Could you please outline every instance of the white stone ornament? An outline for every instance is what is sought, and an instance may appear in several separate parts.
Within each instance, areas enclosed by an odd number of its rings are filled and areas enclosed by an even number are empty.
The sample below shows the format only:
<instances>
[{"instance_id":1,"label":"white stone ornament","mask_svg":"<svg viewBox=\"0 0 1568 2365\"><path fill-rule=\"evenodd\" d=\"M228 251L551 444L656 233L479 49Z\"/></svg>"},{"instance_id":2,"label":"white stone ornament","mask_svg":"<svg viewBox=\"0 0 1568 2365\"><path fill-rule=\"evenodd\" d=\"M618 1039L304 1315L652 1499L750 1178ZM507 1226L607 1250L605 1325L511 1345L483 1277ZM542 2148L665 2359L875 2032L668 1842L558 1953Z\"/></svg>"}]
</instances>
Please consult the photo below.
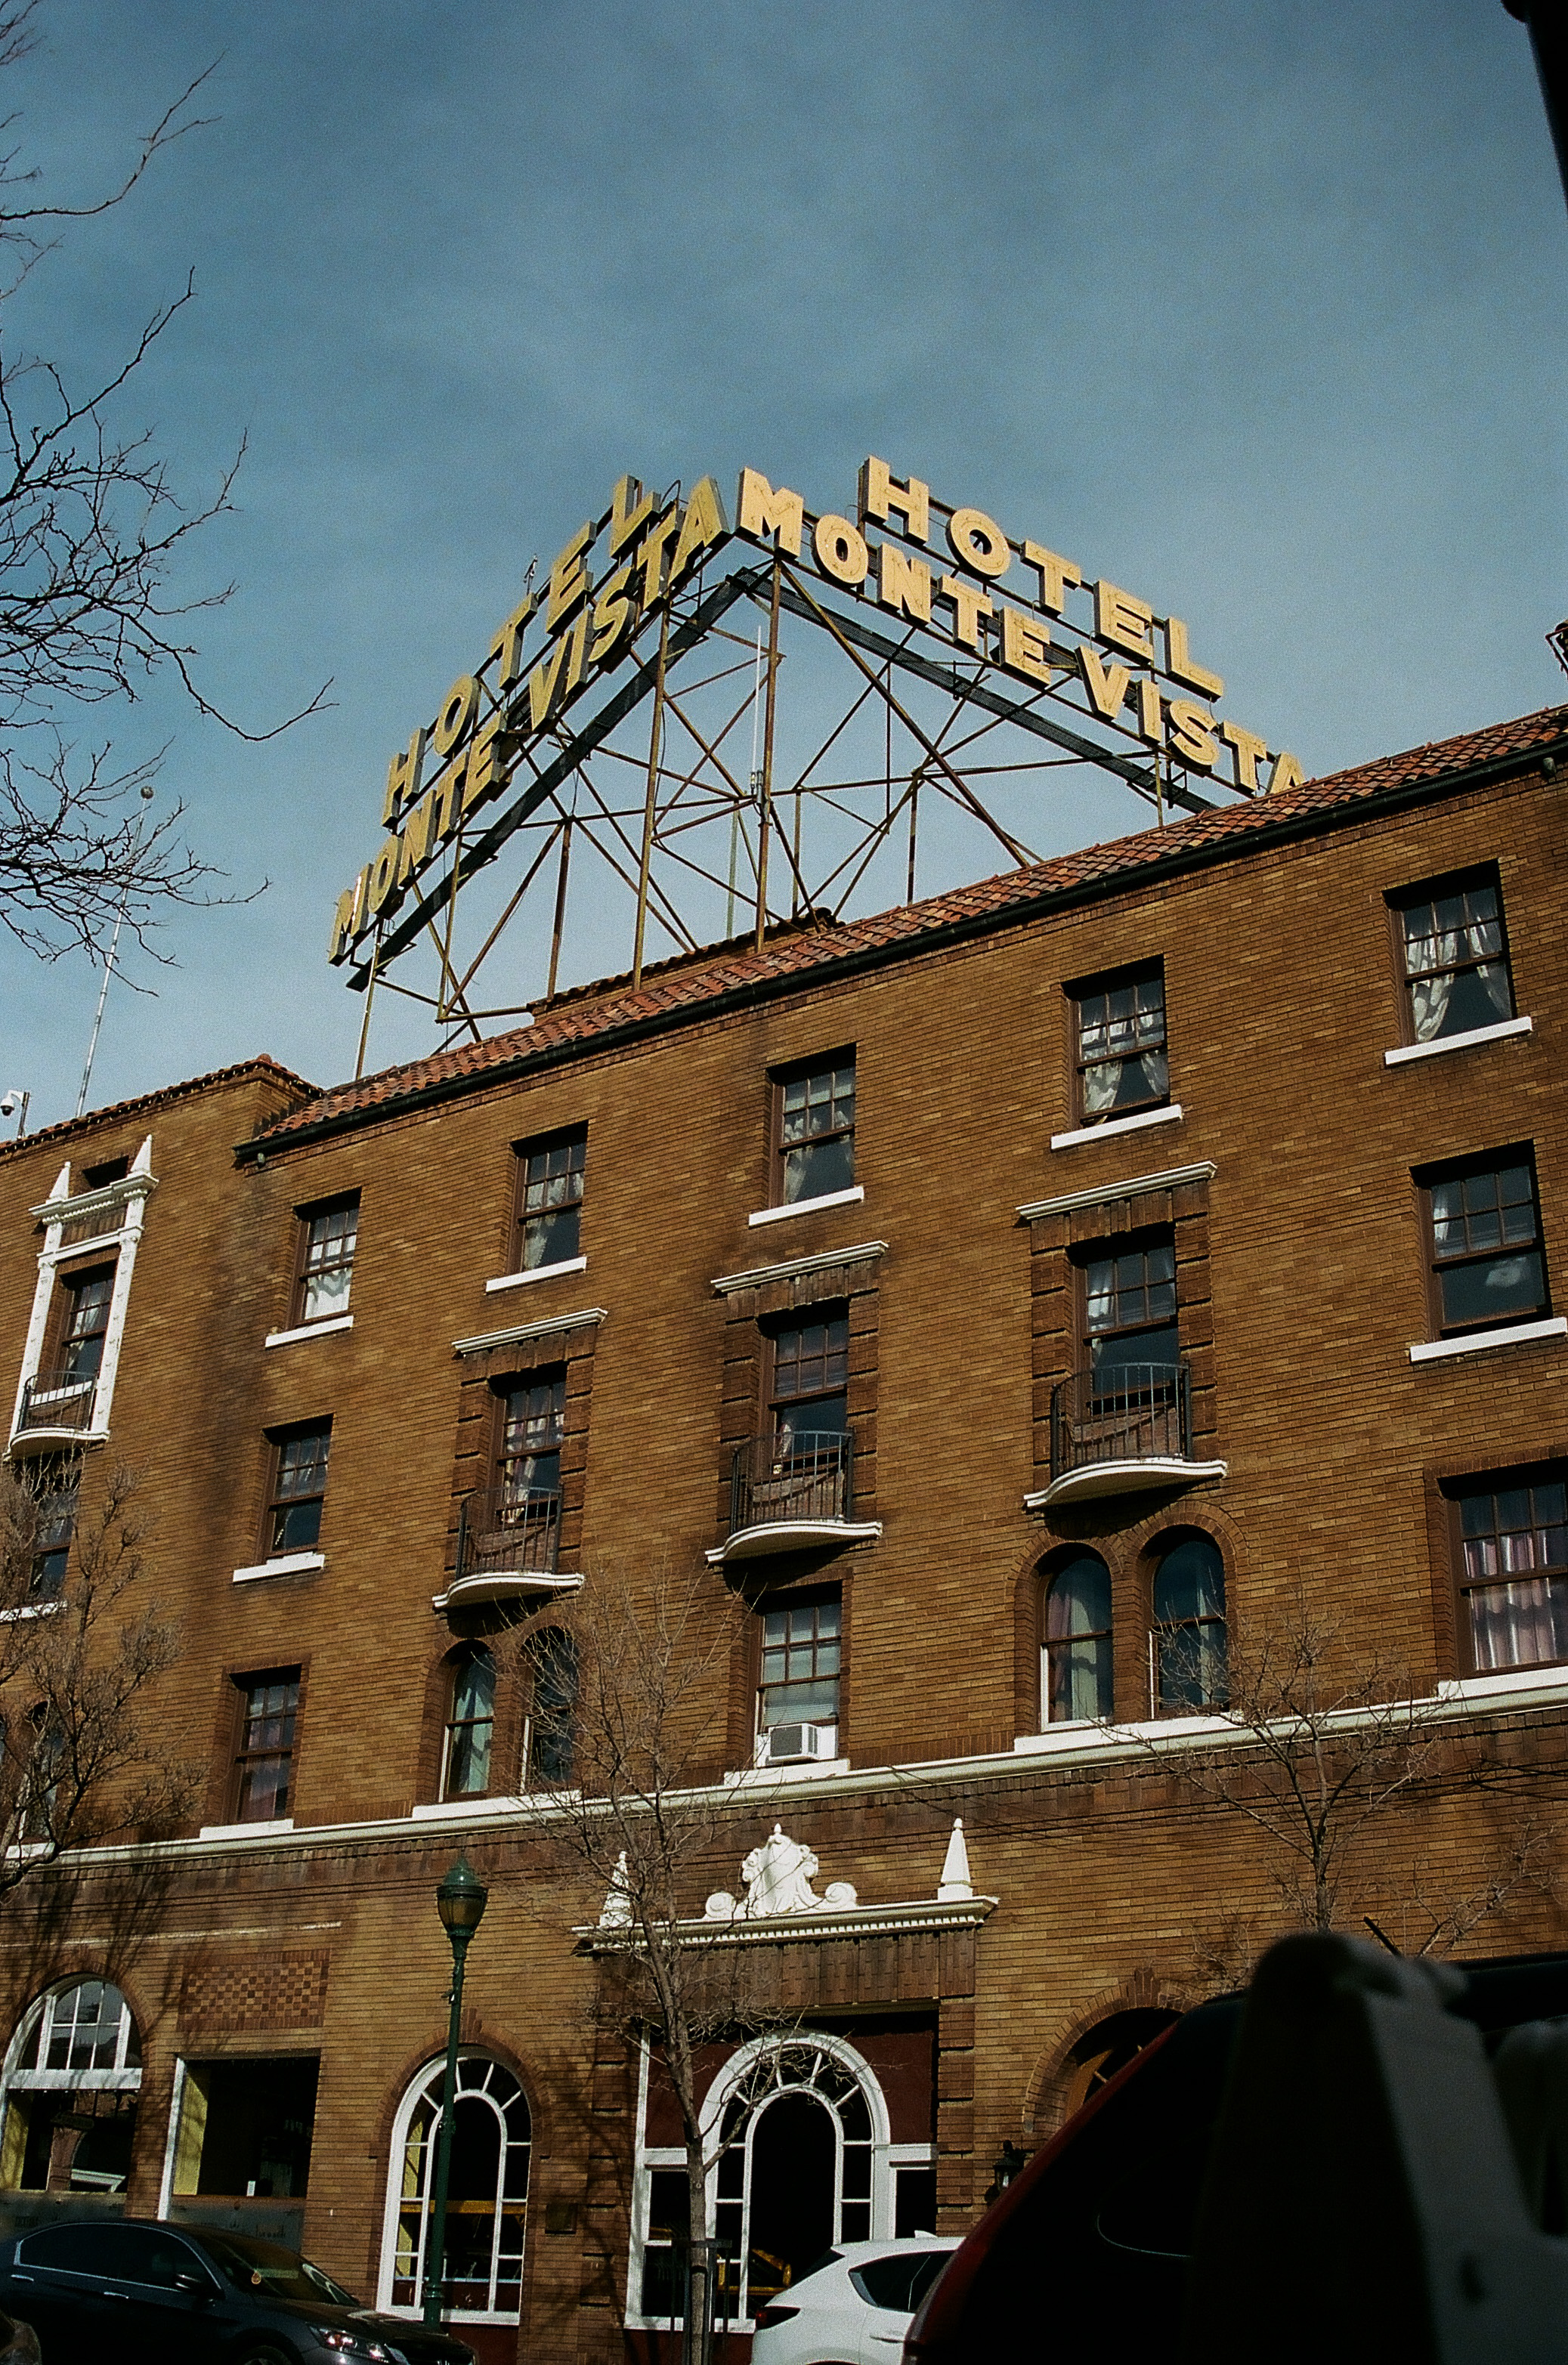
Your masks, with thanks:
<instances>
[{"instance_id":1,"label":"white stone ornament","mask_svg":"<svg viewBox=\"0 0 1568 2365\"><path fill-rule=\"evenodd\" d=\"M621 1851L599 1919L599 1928L628 1928L633 1918L627 1868L626 1852Z\"/></svg>"},{"instance_id":2,"label":"white stone ornament","mask_svg":"<svg viewBox=\"0 0 1568 2365\"><path fill-rule=\"evenodd\" d=\"M736 1899L731 1893L720 1890L712 1893L707 1899L704 1911L706 1919L711 1922L730 1922L736 1918L739 1910Z\"/></svg>"},{"instance_id":3,"label":"white stone ornament","mask_svg":"<svg viewBox=\"0 0 1568 2365\"><path fill-rule=\"evenodd\" d=\"M818 1910L822 1902L810 1885L819 1869L818 1858L808 1847L789 1838L777 1822L767 1841L746 1855L741 1869L747 1889L743 1910L746 1919L756 1919Z\"/></svg>"},{"instance_id":4,"label":"white stone ornament","mask_svg":"<svg viewBox=\"0 0 1568 2365\"><path fill-rule=\"evenodd\" d=\"M972 1900L974 1896L967 1845L961 1818L955 1820L942 1868L937 1893L938 1901L957 1901Z\"/></svg>"}]
</instances>

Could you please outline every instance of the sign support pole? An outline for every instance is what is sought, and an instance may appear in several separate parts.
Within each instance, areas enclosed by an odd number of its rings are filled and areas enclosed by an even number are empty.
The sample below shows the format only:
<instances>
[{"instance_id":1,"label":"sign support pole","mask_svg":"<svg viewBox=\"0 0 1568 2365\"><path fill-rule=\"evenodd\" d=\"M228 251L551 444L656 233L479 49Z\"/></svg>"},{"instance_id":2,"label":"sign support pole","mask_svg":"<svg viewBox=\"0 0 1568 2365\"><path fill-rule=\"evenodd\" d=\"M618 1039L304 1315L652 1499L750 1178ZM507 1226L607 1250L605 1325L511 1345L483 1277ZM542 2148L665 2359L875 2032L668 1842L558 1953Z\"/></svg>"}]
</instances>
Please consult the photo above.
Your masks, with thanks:
<instances>
[{"instance_id":1,"label":"sign support pole","mask_svg":"<svg viewBox=\"0 0 1568 2365\"><path fill-rule=\"evenodd\" d=\"M633 977L633 991L640 985L643 972L646 921L661 750L668 634L669 608L667 601L662 612L650 736L647 780L636 904Z\"/></svg>"},{"instance_id":2,"label":"sign support pole","mask_svg":"<svg viewBox=\"0 0 1568 2365\"><path fill-rule=\"evenodd\" d=\"M755 943L757 951L763 947L767 923L767 854L772 815L772 787L780 604L781 555L776 548L772 573L760 804Z\"/></svg>"}]
</instances>

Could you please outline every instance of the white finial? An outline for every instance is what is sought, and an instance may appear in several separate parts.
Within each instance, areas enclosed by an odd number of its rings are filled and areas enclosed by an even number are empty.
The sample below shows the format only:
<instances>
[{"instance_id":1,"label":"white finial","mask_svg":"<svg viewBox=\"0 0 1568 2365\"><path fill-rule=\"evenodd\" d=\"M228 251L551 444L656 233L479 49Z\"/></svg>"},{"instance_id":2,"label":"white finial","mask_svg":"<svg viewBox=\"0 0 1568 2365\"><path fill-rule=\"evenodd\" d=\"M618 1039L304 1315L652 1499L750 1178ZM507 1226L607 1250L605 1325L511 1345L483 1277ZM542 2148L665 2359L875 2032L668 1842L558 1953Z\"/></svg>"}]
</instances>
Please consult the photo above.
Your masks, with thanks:
<instances>
[{"instance_id":1,"label":"white finial","mask_svg":"<svg viewBox=\"0 0 1568 2365\"><path fill-rule=\"evenodd\" d=\"M938 1901L969 1900L974 1896L967 1845L961 1818L955 1820L942 1868L937 1893Z\"/></svg>"},{"instance_id":2,"label":"white finial","mask_svg":"<svg viewBox=\"0 0 1568 2365\"><path fill-rule=\"evenodd\" d=\"M599 1928L624 1928L632 1925L633 1910L625 1851L621 1851L599 1919Z\"/></svg>"},{"instance_id":3,"label":"white finial","mask_svg":"<svg viewBox=\"0 0 1568 2365\"><path fill-rule=\"evenodd\" d=\"M150 1175L151 1171L151 1159L152 1141L150 1136L145 1138L136 1155L129 1171L133 1175Z\"/></svg>"},{"instance_id":4,"label":"white finial","mask_svg":"<svg viewBox=\"0 0 1568 2365\"><path fill-rule=\"evenodd\" d=\"M68 1160L59 1172L49 1196L49 1203L69 1198L71 1194L71 1167Z\"/></svg>"}]
</instances>

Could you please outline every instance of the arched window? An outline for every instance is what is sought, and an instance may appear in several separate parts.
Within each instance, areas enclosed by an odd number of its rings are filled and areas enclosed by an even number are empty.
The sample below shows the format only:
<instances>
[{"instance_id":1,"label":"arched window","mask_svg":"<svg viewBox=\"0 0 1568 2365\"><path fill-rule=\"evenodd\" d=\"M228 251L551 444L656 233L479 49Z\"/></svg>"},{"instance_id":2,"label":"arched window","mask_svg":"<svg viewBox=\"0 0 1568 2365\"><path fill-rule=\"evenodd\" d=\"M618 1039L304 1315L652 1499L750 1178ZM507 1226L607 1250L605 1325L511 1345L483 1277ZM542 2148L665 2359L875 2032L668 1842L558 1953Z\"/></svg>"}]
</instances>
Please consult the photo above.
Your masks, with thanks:
<instances>
[{"instance_id":1,"label":"arched window","mask_svg":"<svg viewBox=\"0 0 1568 2365\"><path fill-rule=\"evenodd\" d=\"M532 1689L526 1756L528 1783L547 1787L568 1783L573 1777L575 1732L579 1676L577 1649L572 1635L558 1628L545 1628L531 1638L528 1652L532 1671Z\"/></svg>"},{"instance_id":2,"label":"arched window","mask_svg":"<svg viewBox=\"0 0 1568 2365\"><path fill-rule=\"evenodd\" d=\"M139 2033L123 1994L107 1982L87 1979L39 1999L26 2014L9 2048L0 2080L4 2095L4 2121L0 2130L0 2189L104 2193L123 2191L129 2175L141 2069Z\"/></svg>"},{"instance_id":3,"label":"arched window","mask_svg":"<svg viewBox=\"0 0 1568 2365\"><path fill-rule=\"evenodd\" d=\"M1180 2016L1169 2008L1147 2007L1118 2012L1098 2023L1073 2045L1057 2079L1060 2120L1065 2121L1123 2069L1132 2058Z\"/></svg>"},{"instance_id":4,"label":"arched window","mask_svg":"<svg viewBox=\"0 0 1568 2365\"><path fill-rule=\"evenodd\" d=\"M488 2056L470 2052L459 2057L446 2220L444 2279L447 2309L456 2319L514 2324L519 2321L531 2150L531 2121L526 2099L515 2077ZM381 2305L412 2317L420 2312L445 2061L430 2063L402 2103L395 2129L381 2283Z\"/></svg>"},{"instance_id":5,"label":"arched window","mask_svg":"<svg viewBox=\"0 0 1568 2365\"><path fill-rule=\"evenodd\" d=\"M1159 1712L1189 1712L1225 1706L1227 1693L1225 1571L1219 1548L1204 1534L1190 1534L1166 1548L1158 1564L1153 1588L1156 1708Z\"/></svg>"},{"instance_id":6,"label":"arched window","mask_svg":"<svg viewBox=\"0 0 1568 2365\"><path fill-rule=\"evenodd\" d=\"M1042 1705L1048 1722L1110 1720L1113 1710L1112 1620L1111 1579L1104 1563L1092 1553L1077 1555L1048 1578L1045 1602L1045 1640L1042 1652Z\"/></svg>"},{"instance_id":7,"label":"arched window","mask_svg":"<svg viewBox=\"0 0 1568 2365\"><path fill-rule=\"evenodd\" d=\"M496 1669L489 1653L479 1646L462 1654L453 1669L443 1756L442 1797L456 1798L483 1794L490 1788L495 1721Z\"/></svg>"}]
</instances>

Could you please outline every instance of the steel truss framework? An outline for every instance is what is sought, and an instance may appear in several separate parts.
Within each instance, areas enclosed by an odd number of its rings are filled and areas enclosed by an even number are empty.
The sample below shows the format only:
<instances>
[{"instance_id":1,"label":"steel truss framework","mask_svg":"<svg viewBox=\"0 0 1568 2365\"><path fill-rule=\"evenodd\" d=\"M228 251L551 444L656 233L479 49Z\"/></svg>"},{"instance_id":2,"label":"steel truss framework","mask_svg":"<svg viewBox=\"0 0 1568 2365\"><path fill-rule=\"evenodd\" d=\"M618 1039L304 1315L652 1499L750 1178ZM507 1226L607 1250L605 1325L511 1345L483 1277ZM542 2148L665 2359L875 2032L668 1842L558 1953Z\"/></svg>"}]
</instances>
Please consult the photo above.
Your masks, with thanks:
<instances>
[{"instance_id":1,"label":"steel truss framework","mask_svg":"<svg viewBox=\"0 0 1568 2365\"><path fill-rule=\"evenodd\" d=\"M934 625L892 617L791 558L731 538L677 594L644 614L619 670L521 748L501 812L474 820L409 906L387 918L347 980L366 995L357 1073L364 1069L374 993L382 988L426 1007L447 1038L482 1038L485 1023L524 1017L566 990L568 918L620 901L629 923L629 981L639 984L649 963L739 937L760 946L772 926L913 901L924 831L943 830L943 863L975 877L1036 860L1028 834L1049 817L1044 794L1068 768L1108 772L1155 810L1211 807L1167 750L1148 747L1132 726L1133 701L1112 722L1091 709L1075 657L1081 635L1053 618L1050 684L1024 682ZM461 948L457 924L465 889L511 850L518 883L486 910L477 946ZM505 942L509 1000L487 1001L484 988ZM421 984L387 972L419 954ZM506 719L522 725L521 692Z\"/></svg>"}]
</instances>

